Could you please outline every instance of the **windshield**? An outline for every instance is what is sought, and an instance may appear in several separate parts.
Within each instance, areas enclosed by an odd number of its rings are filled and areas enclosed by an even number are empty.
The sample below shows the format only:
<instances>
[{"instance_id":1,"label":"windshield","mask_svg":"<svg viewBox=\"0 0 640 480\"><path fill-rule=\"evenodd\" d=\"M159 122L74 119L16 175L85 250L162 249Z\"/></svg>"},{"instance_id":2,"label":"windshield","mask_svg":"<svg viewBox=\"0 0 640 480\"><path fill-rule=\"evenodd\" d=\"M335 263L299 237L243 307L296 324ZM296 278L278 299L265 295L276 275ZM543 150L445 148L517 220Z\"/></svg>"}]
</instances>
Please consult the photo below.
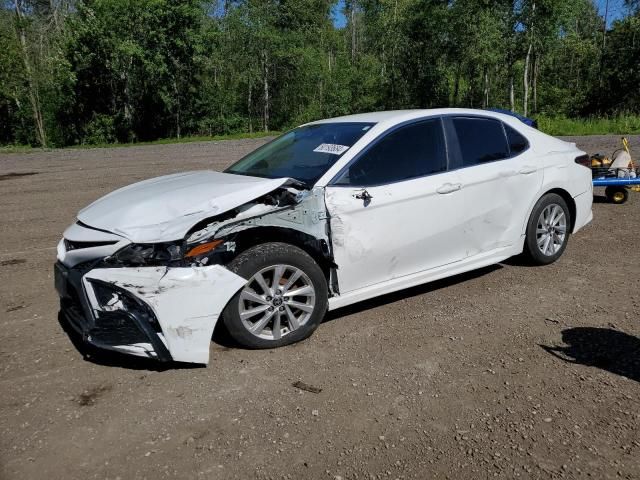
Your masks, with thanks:
<instances>
[{"instance_id":1,"label":"windshield","mask_svg":"<svg viewBox=\"0 0 640 480\"><path fill-rule=\"evenodd\" d=\"M291 177L311 186L358 140L375 124L369 123L340 123L315 124L297 128L281 136L249 154L227 169L227 173L273 178Z\"/></svg>"}]
</instances>

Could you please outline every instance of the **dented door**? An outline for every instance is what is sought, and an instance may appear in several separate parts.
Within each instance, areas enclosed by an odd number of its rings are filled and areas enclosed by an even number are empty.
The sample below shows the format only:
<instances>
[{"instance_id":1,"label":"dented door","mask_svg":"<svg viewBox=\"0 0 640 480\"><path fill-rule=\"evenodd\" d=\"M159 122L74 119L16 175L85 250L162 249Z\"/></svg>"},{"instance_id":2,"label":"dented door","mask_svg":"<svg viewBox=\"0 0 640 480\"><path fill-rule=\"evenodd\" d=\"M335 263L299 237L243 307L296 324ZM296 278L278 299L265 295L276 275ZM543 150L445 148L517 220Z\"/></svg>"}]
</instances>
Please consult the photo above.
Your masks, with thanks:
<instances>
[{"instance_id":1,"label":"dented door","mask_svg":"<svg viewBox=\"0 0 640 480\"><path fill-rule=\"evenodd\" d=\"M462 212L463 200L458 172L447 172L392 184L362 188L342 186L327 186L326 191L326 203L330 218L331 235L339 286L341 294L461 260L466 255L463 237Z\"/></svg>"},{"instance_id":2,"label":"dented door","mask_svg":"<svg viewBox=\"0 0 640 480\"><path fill-rule=\"evenodd\" d=\"M462 194L464 201L463 215L464 233L467 240L467 250L466 255L470 257L497 249L512 246L521 239L523 221L525 223L529 207L542 186L543 170L537 163L529 151L517 157L464 168L459 171L463 187Z\"/></svg>"},{"instance_id":3,"label":"dented door","mask_svg":"<svg viewBox=\"0 0 640 480\"><path fill-rule=\"evenodd\" d=\"M524 137L510 127L495 119L479 116L455 116L446 118L447 138L451 164L458 170L461 179L463 204L462 217L466 247L466 257L472 257L515 245L521 240L522 228L530 206L542 185L543 171ZM510 130L515 136L507 135Z\"/></svg>"}]
</instances>

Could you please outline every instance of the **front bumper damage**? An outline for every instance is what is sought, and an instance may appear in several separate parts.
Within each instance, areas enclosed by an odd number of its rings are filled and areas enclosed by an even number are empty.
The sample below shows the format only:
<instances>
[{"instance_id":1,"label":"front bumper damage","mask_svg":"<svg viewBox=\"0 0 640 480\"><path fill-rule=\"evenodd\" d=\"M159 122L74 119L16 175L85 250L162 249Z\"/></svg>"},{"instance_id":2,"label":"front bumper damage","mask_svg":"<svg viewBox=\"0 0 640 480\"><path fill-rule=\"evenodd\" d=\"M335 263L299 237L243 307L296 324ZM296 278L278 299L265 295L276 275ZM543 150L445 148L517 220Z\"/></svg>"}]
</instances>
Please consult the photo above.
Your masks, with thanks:
<instances>
[{"instance_id":1,"label":"front bumper damage","mask_svg":"<svg viewBox=\"0 0 640 480\"><path fill-rule=\"evenodd\" d=\"M247 281L220 265L184 267L141 267L101 268L85 271L81 268L69 268L59 261L55 266L55 284L61 299L61 311L74 329L80 333L86 342L98 347L165 361L177 361L207 364L209 360L209 346L216 323L226 304Z\"/></svg>"},{"instance_id":2,"label":"front bumper damage","mask_svg":"<svg viewBox=\"0 0 640 480\"><path fill-rule=\"evenodd\" d=\"M218 184L218 200L211 200L197 216L188 210L183 195L186 189L183 183L192 183L199 177L191 175L166 178L161 182L176 183L176 202L184 208L180 215L167 205L154 206L150 204L134 219L125 207L132 198L121 199L116 191L82 212L81 219L67 229L58 245L55 269L55 284L61 299L61 312L86 342L98 347L165 361L208 363L211 338L220 315L233 296L246 284L246 280L224 267L235 256L237 245L248 246L262 234L270 238L292 238L307 245L329 261L329 240L323 189L301 190L296 182L286 186L288 179L271 180L257 190L246 187L237 191L230 187L246 179L224 177ZM182 248L205 245L213 240L224 242L201 257L197 255L174 260L175 252L161 251L157 258L153 247L149 257L118 257L131 245L145 246L181 243ZM149 217L155 209L169 209L177 215L175 220L182 228L175 230L173 221L149 224ZM198 180L194 188L203 195L212 194L210 180L218 174L208 174L207 178ZM116 210L124 212L122 218L111 214ZM159 194L169 190L164 183ZM154 184L142 182L140 188Z\"/></svg>"}]
</instances>

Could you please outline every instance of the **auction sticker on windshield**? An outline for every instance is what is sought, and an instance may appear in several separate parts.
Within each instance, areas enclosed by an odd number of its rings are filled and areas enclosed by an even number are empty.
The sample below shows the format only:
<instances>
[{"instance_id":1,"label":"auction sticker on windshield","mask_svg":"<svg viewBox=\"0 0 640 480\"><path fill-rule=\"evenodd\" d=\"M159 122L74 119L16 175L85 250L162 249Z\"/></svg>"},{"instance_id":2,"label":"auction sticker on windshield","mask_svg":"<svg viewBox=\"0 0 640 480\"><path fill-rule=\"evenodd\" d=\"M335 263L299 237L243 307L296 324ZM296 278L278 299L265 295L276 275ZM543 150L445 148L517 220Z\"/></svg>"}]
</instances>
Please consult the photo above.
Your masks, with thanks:
<instances>
[{"instance_id":1,"label":"auction sticker on windshield","mask_svg":"<svg viewBox=\"0 0 640 480\"><path fill-rule=\"evenodd\" d=\"M316 147L312 152L324 153L328 153L338 155L342 154L350 148L347 146L336 144L329 144L323 143Z\"/></svg>"}]
</instances>

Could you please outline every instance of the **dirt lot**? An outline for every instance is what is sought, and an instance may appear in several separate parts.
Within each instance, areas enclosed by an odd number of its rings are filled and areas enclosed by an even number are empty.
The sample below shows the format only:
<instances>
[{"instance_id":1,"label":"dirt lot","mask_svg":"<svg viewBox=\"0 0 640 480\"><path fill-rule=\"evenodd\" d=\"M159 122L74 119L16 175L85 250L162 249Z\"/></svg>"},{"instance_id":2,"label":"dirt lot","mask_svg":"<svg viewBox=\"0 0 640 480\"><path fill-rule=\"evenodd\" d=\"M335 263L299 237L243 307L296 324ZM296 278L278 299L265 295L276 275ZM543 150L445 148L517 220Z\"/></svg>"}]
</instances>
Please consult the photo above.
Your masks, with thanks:
<instances>
[{"instance_id":1,"label":"dirt lot","mask_svg":"<svg viewBox=\"0 0 640 480\"><path fill-rule=\"evenodd\" d=\"M640 194L633 194L628 205L594 204L595 222L573 238L560 262L545 268L525 267L515 261L334 312L310 339L294 346L271 351L247 351L212 342L210 367L165 368L157 364L110 354L83 356L57 321L58 305L51 278L57 240L78 209L115 188L148 177L189 169L222 168L264 140L111 149L75 150L0 156L0 479L259 478L380 479L413 478L640 478ZM588 152L610 152L619 142L615 136L573 139ZM319 394L302 391L291 385L299 380L323 389ZM640 157L640 138L634 137L632 146Z\"/></svg>"}]
</instances>

